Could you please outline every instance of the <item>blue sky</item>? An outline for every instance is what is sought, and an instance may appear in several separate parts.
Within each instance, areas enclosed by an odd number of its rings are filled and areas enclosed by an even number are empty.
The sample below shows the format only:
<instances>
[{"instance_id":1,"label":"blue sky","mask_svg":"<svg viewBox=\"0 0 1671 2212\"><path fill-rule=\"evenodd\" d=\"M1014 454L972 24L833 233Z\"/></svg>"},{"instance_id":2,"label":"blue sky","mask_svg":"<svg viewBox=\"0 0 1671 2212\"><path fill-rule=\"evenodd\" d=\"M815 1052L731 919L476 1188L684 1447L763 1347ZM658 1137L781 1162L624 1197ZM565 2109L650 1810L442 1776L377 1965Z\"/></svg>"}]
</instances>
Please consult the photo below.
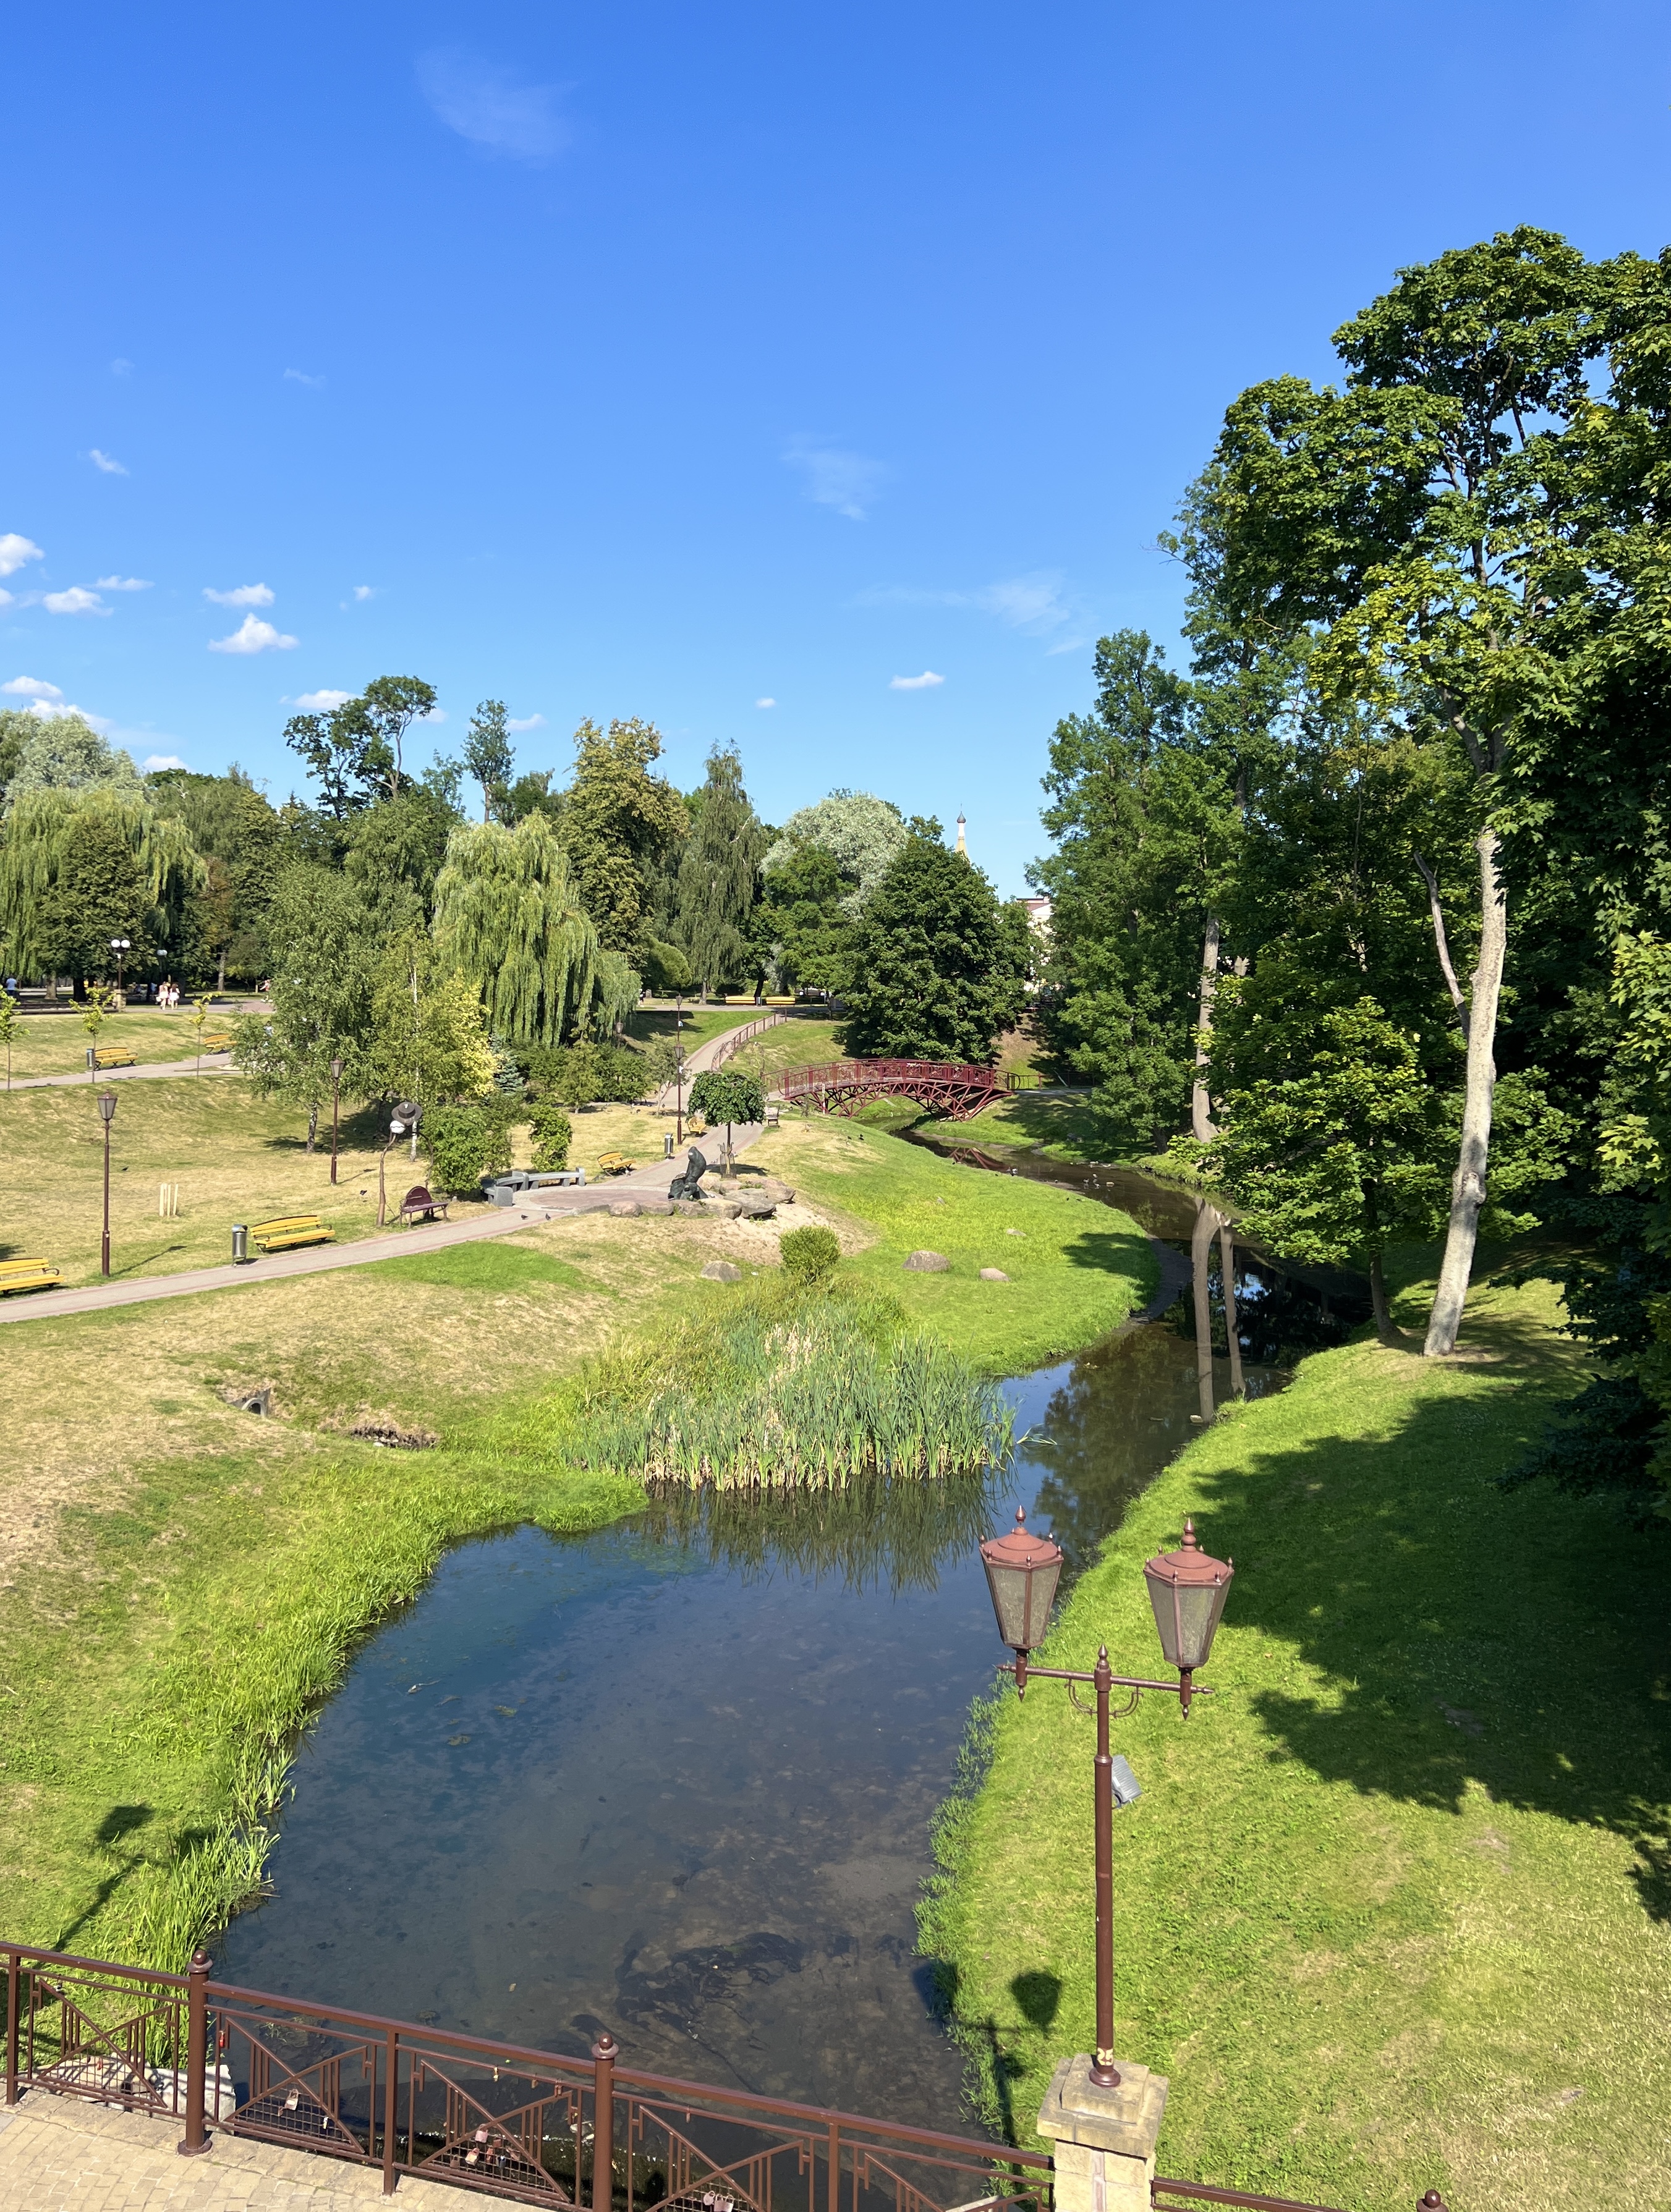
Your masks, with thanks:
<instances>
[{"instance_id":1,"label":"blue sky","mask_svg":"<svg viewBox=\"0 0 1671 2212\"><path fill-rule=\"evenodd\" d=\"M214 770L239 760L281 799L297 779L281 732L294 702L389 672L424 675L441 692L445 750L484 695L508 701L524 766L566 769L580 717L654 719L686 785L715 741L740 747L756 805L771 820L842 784L969 823L970 848L1010 893L1039 848L1039 781L1053 721L1089 697L1091 640L1125 623L1174 635L1180 580L1155 544L1236 391L1268 373L1328 374L1327 333L1406 264L1522 221L1557 228L1594 254L1668 241L1671 15L1650 5L1117 5L562 6L293 3L275 15L185 5L19 11L7 33L9 210L0 521L0 697L80 704L137 751Z\"/></svg>"}]
</instances>

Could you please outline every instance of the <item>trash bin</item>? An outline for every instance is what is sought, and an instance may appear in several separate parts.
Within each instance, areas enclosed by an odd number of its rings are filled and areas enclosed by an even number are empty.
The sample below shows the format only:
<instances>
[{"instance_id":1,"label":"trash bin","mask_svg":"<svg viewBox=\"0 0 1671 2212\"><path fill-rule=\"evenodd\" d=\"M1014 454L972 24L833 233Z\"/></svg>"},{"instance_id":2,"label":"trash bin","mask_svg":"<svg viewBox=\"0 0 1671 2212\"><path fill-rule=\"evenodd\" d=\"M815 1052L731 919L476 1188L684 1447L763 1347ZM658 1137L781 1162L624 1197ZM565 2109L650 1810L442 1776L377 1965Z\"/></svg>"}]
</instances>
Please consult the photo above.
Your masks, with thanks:
<instances>
[{"instance_id":1,"label":"trash bin","mask_svg":"<svg viewBox=\"0 0 1671 2212\"><path fill-rule=\"evenodd\" d=\"M248 1248L248 1229L247 1224L233 1224L231 1234L232 1241L232 1260L235 1264L248 1263L250 1257Z\"/></svg>"},{"instance_id":2,"label":"trash bin","mask_svg":"<svg viewBox=\"0 0 1671 2212\"><path fill-rule=\"evenodd\" d=\"M96 1048L90 1045L87 1048L86 1062L88 1071L96 1071Z\"/></svg>"},{"instance_id":3,"label":"trash bin","mask_svg":"<svg viewBox=\"0 0 1671 2212\"><path fill-rule=\"evenodd\" d=\"M664 1159L672 1160L674 1151L674 1140L672 1133L664 1133Z\"/></svg>"}]
</instances>

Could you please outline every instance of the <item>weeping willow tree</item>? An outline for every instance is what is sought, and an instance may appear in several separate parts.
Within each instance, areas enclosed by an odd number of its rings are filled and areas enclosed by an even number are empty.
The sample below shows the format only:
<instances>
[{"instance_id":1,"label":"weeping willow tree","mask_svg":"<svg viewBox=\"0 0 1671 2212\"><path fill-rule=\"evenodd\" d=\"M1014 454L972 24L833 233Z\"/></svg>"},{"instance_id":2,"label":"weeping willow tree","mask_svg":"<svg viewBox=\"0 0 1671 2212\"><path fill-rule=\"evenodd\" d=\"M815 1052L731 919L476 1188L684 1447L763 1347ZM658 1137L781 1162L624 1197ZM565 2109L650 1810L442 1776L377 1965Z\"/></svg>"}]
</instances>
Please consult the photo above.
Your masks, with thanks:
<instances>
[{"instance_id":1,"label":"weeping willow tree","mask_svg":"<svg viewBox=\"0 0 1671 2212\"><path fill-rule=\"evenodd\" d=\"M159 814L139 788L101 784L78 789L40 787L14 793L0 842L0 940L8 966L21 975L35 975L60 966L102 975L109 964L109 940L119 936L131 940L134 963L147 955L163 923L161 909L204 885L207 868L181 822Z\"/></svg>"},{"instance_id":2,"label":"weeping willow tree","mask_svg":"<svg viewBox=\"0 0 1671 2212\"><path fill-rule=\"evenodd\" d=\"M556 1045L589 1018L598 994L600 957L596 928L581 903L563 848L545 814L536 810L510 830L491 823L463 826L453 831L435 888L434 934L441 957L476 989L487 1009L491 1030L514 1043Z\"/></svg>"}]
</instances>

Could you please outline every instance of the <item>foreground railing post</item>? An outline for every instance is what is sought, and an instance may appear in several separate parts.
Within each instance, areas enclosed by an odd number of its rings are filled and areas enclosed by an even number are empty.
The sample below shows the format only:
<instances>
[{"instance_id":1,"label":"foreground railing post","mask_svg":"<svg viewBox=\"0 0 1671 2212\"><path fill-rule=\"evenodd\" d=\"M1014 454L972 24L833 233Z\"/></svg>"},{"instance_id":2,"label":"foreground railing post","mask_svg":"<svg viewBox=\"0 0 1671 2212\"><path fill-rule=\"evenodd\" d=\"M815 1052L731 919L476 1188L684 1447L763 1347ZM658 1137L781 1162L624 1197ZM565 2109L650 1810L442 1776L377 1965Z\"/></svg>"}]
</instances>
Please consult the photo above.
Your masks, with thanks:
<instances>
[{"instance_id":1,"label":"foreground railing post","mask_svg":"<svg viewBox=\"0 0 1671 2212\"><path fill-rule=\"evenodd\" d=\"M205 2132L204 2116L207 2051L205 1986L212 1962L208 1954L199 1946L191 1959L187 1977L187 2027L186 2135L176 2148L182 2156L196 2156L205 2153L212 2148Z\"/></svg>"},{"instance_id":2,"label":"foreground railing post","mask_svg":"<svg viewBox=\"0 0 1671 2212\"><path fill-rule=\"evenodd\" d=\"M619 2049L607 2029L592 2048L595 2066L594 2150L591 2199L592 2212L612 2212L613 2200L613 2068ZM580 2200L579 2148L576 2145L576 2202Z\"/></svg>"},{"instance_id":3,"label":"foreground railing post","mask_svg":"<svg viewBox=\"0 0 1671 2212\"><path fill-rule=\"evenodd\" d=\"M15 2106L18 2096L18 2019L21 1964L18 1952L14 1948L8 1956L5 2104L8 2107Z\"/></svg>"},{"instance_id":4,"label":"foreground railing post","mask_svg":"<svg viewBox=\"0 0 1671 2212\"><path fill-rule=\"evenodd\" d=\"M396 2029L390 2027L386 2039L386 2077L384 2102L383 2194L393 2194L396 2185L394 2169L395 2129L397 2111L398 2045Z\"/></svg>"}]
</instances>

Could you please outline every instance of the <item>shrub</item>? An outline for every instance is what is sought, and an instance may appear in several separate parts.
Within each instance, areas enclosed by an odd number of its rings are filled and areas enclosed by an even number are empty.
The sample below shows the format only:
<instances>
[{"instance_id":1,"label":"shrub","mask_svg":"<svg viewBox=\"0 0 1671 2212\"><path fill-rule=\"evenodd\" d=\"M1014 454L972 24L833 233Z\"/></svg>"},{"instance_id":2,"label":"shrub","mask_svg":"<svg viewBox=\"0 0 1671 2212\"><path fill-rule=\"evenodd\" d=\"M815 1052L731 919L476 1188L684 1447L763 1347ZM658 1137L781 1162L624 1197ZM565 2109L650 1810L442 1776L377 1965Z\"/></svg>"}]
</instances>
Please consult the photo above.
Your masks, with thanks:
<instances>
[{"instance_id":1,"label":"shrub","mask_svg":"<svg viewBox=\"0 0 1671 2212\"><path fill-rule=\"evenodd\" d=\"M460 1196L475 1195L483 1177L507 1170L512 1164L509 1123L503 1111L479 1105L432 1107L420 1123L422 1141L430 1163L431 1187Z\"/></svg>"},{"instance_id":2,"label":"shrub","mask_svg":"<svg viewBox=\"0 0 1671 2212\"><path fill-rule=\"evenodd\" d=\"M779 1250L784 1268L794 1279L810 1285L827 1278L833 1271L840 1257L839 1242L832 1231L822 1226L808 1225L791 1231L780 1239Z\"/></svg>"},{"instance_id":3,"label":"shrub","mask_svg":"<svg viewBox=\"0 0 1671 2212\"><path fill-rule=\"evenodd\" d=\"M567 1165L567 1155L572 1133L570 1117L555 1098L548 1097L537 1101L530 1109L529 1118L533 1136L533 1166L542 1171L558 1170Z\"/></svg>"},{"instance_id":4,"label":"shrub","mask_svg":"<svg viewBox=\"0 0 1671 2212\"><path fill-rule=\"evenodd\" d=\"M572 1109L601 1101L632 1103L654 1087L652 1071L644 1054L631 1048L582 1040L564 1048L535 1048L528 1055L528 1074L539 1088Z\"/></svg>"}]
</instances>

